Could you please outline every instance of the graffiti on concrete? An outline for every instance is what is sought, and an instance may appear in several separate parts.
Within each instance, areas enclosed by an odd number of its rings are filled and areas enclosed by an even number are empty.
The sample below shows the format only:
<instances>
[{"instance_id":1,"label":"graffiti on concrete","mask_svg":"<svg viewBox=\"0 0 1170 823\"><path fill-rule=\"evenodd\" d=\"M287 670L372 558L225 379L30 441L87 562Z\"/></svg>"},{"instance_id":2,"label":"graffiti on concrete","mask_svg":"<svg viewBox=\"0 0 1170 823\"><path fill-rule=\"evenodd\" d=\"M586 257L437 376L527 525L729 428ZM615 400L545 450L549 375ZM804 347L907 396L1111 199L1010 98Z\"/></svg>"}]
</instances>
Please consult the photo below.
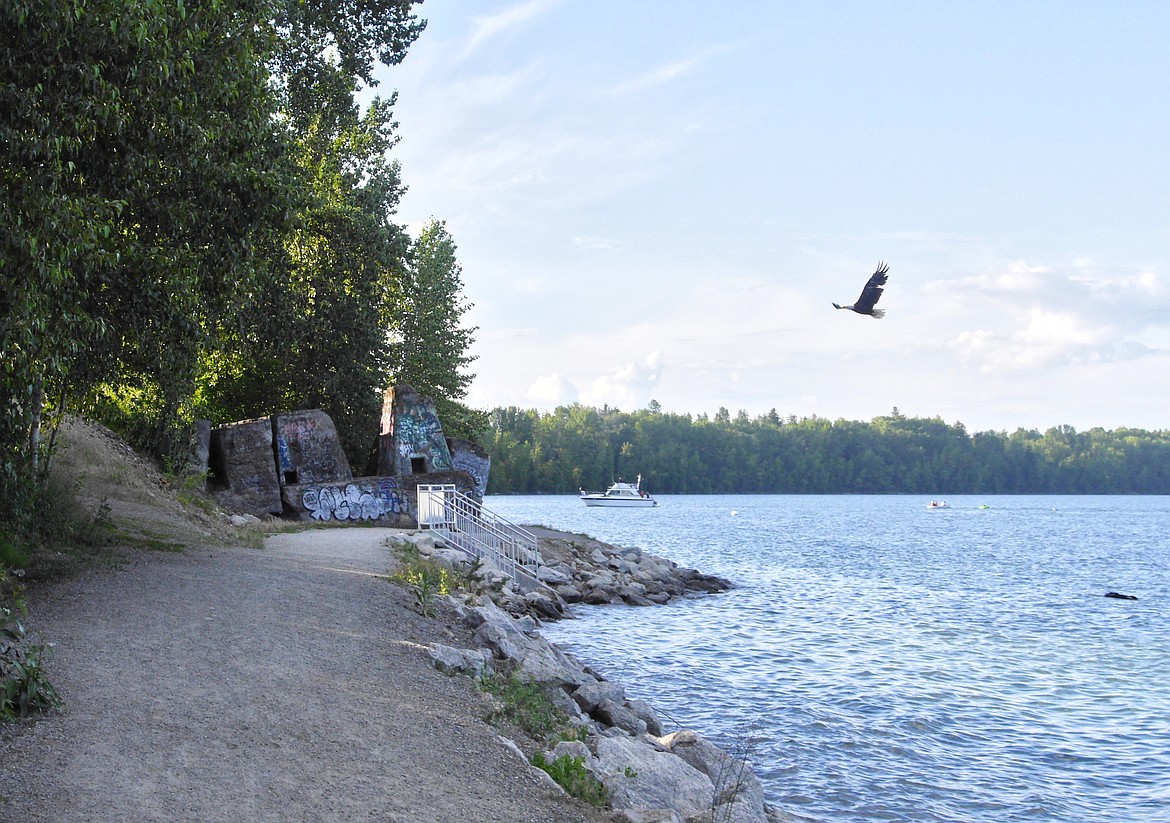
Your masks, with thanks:
<instances>
[{"instance_id":1,"label":"graffiti on concrete","mask_svg":"<svg viewBox=\"0 0 1170 823\"><path fill-rule=\"evenodd\" d=\"M344 488L328 486L314 486L306 488L302 495L302 504L312 519L323 521L334 519L339 521L354 520L377 520L386 516L409 512L407 500L393 478L378 478L376 483L349 483Z\"/></svg>"},{"instance_id":2,"label":"graffiti on concrete","mask_svg":"<svg viewBox=\"0 0 1170 823\"><path fill-rule=\"evenodd\" d=\"M452 467L446 442L441 425L436 415L430 411L413 405L407 412L397 416L395 433L400 456L406 466L410 466L410 459L424 454L429 457L432 471L450 471Z\"/></svg>"},{"instance_id":3,"label":"graffiti on concrete","mask_svg":"<svg viewBox=\"0 0 1170 823\"><path fill-rule=\"evenodd\" d=\"M481 458L469 451L454 451L451 456L454 470L467 472L473 478L478 495L481 499L486 490L490 468L490 459Z\"/></svg>"}]
</instances>

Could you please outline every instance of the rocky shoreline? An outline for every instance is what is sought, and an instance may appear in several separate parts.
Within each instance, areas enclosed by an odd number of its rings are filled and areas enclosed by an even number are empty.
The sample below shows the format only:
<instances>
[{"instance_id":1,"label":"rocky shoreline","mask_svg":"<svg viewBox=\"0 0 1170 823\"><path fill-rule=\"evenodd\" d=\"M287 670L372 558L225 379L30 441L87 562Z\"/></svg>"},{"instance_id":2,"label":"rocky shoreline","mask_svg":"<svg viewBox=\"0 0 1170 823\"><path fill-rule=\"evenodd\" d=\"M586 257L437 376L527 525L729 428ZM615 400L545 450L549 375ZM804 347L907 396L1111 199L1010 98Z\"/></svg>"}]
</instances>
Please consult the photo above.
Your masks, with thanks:
<instances>
[{"instance_id":1,"label":"rocky shoreline","mask_svg":"<svg viewBox=\"0 0 1170 823\"><path fill-rule=\"evenodd\" d=\"M446 595L455 615L472 634L472 648L433 644L428 651L435 667L449 674L479 678L495 674L514 675L546 688L557 706L582 733L573 741L561 741L540 753L547 763L563 757L578 761L605 789L616 820L625 823L779 823L793 818L765 801L763 786L745 761L726 752L694 730L680 729L667 734L654 708L644 701L628 698L622 685L610 680L540 636L541 622L571 617L572 603L652 606L680 596L726 591L731 583L632 548L617 547L589 537L537 528L543 562L540 577L545 587L526 593L514 588L509 577L489 566L478 569L488 594ZM401 545L458 570L468 570L466 558L427 532L404 532L396 539Z\"/></svg>"}]
</instances>

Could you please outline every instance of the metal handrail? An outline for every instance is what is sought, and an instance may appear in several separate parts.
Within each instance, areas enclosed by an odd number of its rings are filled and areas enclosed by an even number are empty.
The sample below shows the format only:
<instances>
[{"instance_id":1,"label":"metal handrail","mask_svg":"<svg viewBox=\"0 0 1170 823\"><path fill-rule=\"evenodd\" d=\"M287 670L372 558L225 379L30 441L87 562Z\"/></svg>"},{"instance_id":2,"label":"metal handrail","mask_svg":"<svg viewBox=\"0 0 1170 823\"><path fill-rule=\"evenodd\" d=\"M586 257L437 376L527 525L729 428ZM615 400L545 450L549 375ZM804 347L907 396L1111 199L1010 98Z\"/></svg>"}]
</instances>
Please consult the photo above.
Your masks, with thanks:
<instances>
[{"instance_id":1,"label":"metal handrail","mask_svg":"<svg viewBox=\"0 0 1170 823\"><path fill-rule=\"evenodd\" d=\"M418 485L418 522L420 528L437 532L450 544L473 556L487 559L520 584L526 576L532 583L536 581L540 563L537 539L532 533L492 513L472 498L458 491L454 485Z\"/></svg>"}]
</instances>

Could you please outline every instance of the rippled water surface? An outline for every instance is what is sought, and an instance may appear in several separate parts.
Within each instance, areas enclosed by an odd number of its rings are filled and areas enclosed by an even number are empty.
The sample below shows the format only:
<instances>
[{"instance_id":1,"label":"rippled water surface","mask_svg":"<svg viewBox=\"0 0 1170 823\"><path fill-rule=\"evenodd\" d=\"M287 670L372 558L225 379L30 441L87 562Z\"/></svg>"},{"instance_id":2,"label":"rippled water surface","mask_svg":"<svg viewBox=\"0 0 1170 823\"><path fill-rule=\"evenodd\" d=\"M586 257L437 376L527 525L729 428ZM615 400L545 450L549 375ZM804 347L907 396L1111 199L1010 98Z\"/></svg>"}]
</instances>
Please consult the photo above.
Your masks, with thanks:
<instances>
[{"instance_id":1,"label":"rippled water surface","mask_svg":"<svg viewBox=\"0 0 1170 823\"><path fill-rule=\"evenodd\" d=\"M656 509L589 509L573 496L491 496L485 505L516 523L540 524L642 549L735 582L733 591L650 608L576 607L580 619L548 626L544 633L654 705L668 722L697 729L730 749L744 746L773 803L814 820L1170 821L1170 497L994 497L949 499L949 509L929 510L925 498L880 496L670 496ZM1137 601L1104 598L1109 590L1136 595Z\"/></svg>"}]
</instances>

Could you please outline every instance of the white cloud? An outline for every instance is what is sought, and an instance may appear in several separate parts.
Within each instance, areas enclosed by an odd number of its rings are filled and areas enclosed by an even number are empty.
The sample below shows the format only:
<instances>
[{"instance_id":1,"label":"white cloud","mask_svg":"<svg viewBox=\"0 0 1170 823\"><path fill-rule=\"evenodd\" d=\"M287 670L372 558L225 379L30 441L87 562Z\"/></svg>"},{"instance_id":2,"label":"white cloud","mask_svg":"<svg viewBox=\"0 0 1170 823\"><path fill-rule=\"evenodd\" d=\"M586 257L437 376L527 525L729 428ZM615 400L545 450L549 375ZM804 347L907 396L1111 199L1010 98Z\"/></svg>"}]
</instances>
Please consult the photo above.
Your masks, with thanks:
<instances>
[{"instance_id":1,"label":"white cloud","mask_svg":"<svg viewBox=\"0 0 1170 823\"><path fill-rule=\"evenodd\" d=\"M644 361L627 363L611 374L601 376L594 379L587 390L581 393L581 401L587 405L600 406L606 405L626 410L631 410L642 407L652 398L653 390L661 378L664 368L664 359L661 352L654 351Z\"/></svg>"},{"instance_id":2,"label":"white cloud","mask_svg":"<svg viewBox=\"0 0 1170 823\"><path fill-rule=\"evenodd\" d=\"M964 296L987 295L1015 295L1038 294L1053 283L1053 270L1045 266L1032 264L1022 261L1015 261L1003 267L997 267L979 274L953 278L942 278L927 283L925 288L928 294L943 294Z\"/></svg>"},{"instance_id":3,"label":"white cloud","mask_svg":"<svg viewBox=\"0 0 1170 823\"><path fill-rule=\"evenodd\" d=\"M614 94L624 94L664 85L691 74L699 67L717 55L729 51L731 47L726 45L707 48L692 56L667 62L638 77L614 87L610 92Z\"/></svg>"},{"instance_id":4,"label":"white cloud","mask_svg":"<svg viewBox=\"0 0 1170 823\"><path fill-rule=\"evenodd\" d=\"M1117 362L1145 356L1159 351L1149 342L1161 339L1170 311L1170 291L1165 278L1149 271L1107 271L1089 261L1081 259L1059 267L1019 261L975 275L934 281L923 289L932 298L946 297L959 331L951 334L950 347L984 374L1058 368L1078 364Z\"/></svg>"},{"instance_id":5,"label":"white cloud","mask_svg":"<svg viewBox=\"0 0 1170 823\"><path fill-rule=\"evenodd\" d=\"M1007 334L984 330L961 332L951 344L964 358L978 360L983 373L1011 372L1053 368L1077 364L1108 362L1131 359L1152 352L1149 348L1128 339L1126 333L1110 325L1096 325L1077 315L1033 309L1025 326Z\"/></svg>"},{"instance_id":6,"label":"white cloud","mask_svg":"<svg viewBox=\"0 0 1170 823\"><path fill-rule=\"evenodd\" d=\"M555 0L531 0L529 2L513 6L497 14L473 18L474 29L461 56L461 59L468 56L483 44L503 32L521 25L539 16L560 3Z\"/></svg>"},{"instance_id":7,"label":"white cloud","mask_svg":"<svg viewBox=\"0 0 1170 823\"><path fill-rule=\"evenodd\" d=\"M579 392L572 382L563 375L556 372L537 378L526 392L528 399L536 403L541 407L552 407L571 404L577 401Z\"/></svg>"},{"instance_id":8,"label":"white cloud","mask_svg":"<svg viewBox=\"0 0 1170 823\"><path fill-rule=\"evenodd\" d=\"M516 338L533 336L539 332L538 327L514 327L510 328L500 327L479 328L476 334L477 339L481 341L497 341L510 340Z\"/></svg>"}]
</instances>

